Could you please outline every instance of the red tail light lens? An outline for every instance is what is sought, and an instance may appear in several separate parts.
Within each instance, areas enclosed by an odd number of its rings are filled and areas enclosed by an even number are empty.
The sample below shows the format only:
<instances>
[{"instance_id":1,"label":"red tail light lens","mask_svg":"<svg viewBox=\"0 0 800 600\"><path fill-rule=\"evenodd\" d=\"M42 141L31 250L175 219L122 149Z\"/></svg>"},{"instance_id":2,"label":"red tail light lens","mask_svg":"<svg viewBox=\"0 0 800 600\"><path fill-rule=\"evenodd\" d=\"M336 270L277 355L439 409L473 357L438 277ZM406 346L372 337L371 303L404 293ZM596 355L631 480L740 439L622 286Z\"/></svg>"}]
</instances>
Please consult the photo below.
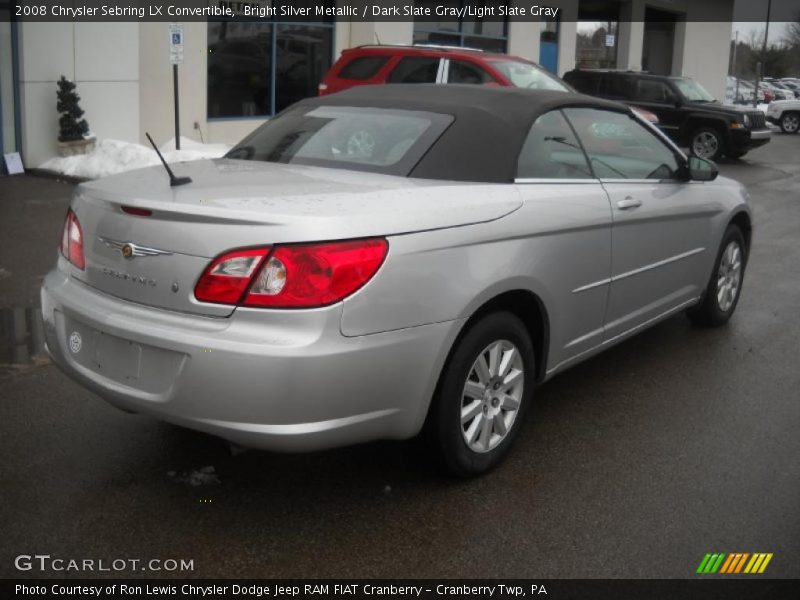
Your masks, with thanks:
<instances>
[{"instance_id":1,"label":"red tail light lens","mask_svg":"<svg viewBox=\"0 0 800 600\"><path fill-rule=\"evenodd\" d=\"M85 268L85 259L83 241L83 233L78 219L73 211L69 209L65 220L61 244L61 251L64 257L68 259L73 265L82 270Z\"/></svg>"},{"instance_id":2,"label":"red tail light lens","mask_svg":"<svg viewBox=\"0 0 800 600\"><path fill-rule=\"evenodd\" d=\"M383 262L388 250L388 242L383 239L362 240L316 244L283 246L277 247L261 269L244 301L245 306L281 308L310 308L332 304L350 295L367 283L374 275Z\"/></svg>"},{"instance_id":3,"label":"red tail light lens","mask_svg":"<svg viewBox=\"0 0 800 600\"><path fill-rule=\"evenodd\" d=\"M217 258L208 266L199 280L195 288L195 297L200 301L205 302L227 304L238 304L249 286L254 274L269 252L269 247L232 251Z\"/></svg>"},{"instance_id":4,"label":"red tail light lens","mask_svg":"<svg viewBox=\"0 0 800 600\"><path fill-rule=\"evenodd\" d=\"M228 304L242 304L249 307L282 308L311 308L329 305L341 300L358 290L373 277L383 262L388 252L388 242L383 238L352 241L278 246L273 249L263 248L230 252L214 260L204 272L195 289L195 297L201 301Z\"/></svg>"}]
</instances>

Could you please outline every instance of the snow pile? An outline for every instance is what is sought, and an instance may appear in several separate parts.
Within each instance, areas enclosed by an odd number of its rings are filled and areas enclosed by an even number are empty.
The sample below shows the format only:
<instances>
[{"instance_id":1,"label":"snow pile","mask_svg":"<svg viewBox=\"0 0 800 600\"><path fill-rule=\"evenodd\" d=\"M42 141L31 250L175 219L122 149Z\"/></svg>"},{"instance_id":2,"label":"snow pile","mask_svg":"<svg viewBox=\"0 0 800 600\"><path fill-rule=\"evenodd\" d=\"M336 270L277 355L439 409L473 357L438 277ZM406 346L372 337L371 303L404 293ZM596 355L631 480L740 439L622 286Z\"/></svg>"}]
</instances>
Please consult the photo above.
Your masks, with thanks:
<instances>
[{"instance_id":1,"label":"snow pile","mask_svg":"<svg viewBox=\"0 0 800 600\"><path fill-rule=\"evenodd\" d=\"M158 156L152 148L139 144L110 139L99 141L89 154L53 158L40 165L40 168L79 178L96 179L126 171L159 164ZM168 163L182 162L202 159L222 157L231 147L224 144L203 144L181 136L181 150L176 152L174 138L159 148Z\"/></svg>"}]
</instances>

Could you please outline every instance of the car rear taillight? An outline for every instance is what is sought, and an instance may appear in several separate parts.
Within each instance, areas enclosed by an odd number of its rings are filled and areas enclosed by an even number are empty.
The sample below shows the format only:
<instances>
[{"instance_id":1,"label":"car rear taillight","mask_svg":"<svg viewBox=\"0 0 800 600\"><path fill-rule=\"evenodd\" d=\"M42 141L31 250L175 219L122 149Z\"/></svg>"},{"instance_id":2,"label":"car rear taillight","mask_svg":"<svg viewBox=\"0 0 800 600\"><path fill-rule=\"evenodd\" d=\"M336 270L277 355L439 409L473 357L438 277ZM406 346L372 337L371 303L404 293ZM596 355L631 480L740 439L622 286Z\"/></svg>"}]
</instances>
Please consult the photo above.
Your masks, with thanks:
<instances>
[{"instance_id":1,"label":"car rear taillight","mask_svg":"<svg viewBox=\"0 0 800 600\"><path fill-rule=\"evenodd\" d=\"M70 261L73 265L82 270L85 268L85 259L83 241L83 233L78 219L73 211L69 209L66 217L62 234L61 249L62 255Z\"/></svg>"},{"instance_id":2,"label":"car rear taillight","mask_svg":"<svg viewBox=\"0 0 800 600\"><path fill-rule=\"evenodd\" d=\"M254 274L269 252L269 247L239 250L227 253L215 259L206 269L195 287L195 296L198 301L225 304L238 304L249 286Z\"/></svg>"},{"instance_id":3,"label":"car rear taillight","mask_svg":"<svg viewBox=\"0 0 800 600\"><path fill-rule=\"evenodd\" d=\"M214 260L201 277L195 289L195 296L199 301L267 308L312 308L330 305L347 297L365 285L375 275L388 253L388 242L384 239L365 239L352 241L289 245L230 252ZM232 269L232 273L217 272Z\"/></svg>"}]
</instances>

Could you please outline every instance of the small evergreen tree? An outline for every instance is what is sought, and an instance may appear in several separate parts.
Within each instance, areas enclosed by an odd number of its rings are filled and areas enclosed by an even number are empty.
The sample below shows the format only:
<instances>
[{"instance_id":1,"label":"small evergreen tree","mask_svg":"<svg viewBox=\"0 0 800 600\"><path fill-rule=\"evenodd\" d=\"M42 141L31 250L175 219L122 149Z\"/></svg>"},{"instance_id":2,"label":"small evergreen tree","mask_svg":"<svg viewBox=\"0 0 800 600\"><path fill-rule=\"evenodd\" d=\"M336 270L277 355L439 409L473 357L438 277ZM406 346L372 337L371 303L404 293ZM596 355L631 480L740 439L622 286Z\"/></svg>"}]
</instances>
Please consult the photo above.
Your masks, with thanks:
<instances>
[{"instance_id":1,"label":"small evergreen tree","mask_svg":"<svg viewBox=\"0 0 800 600\"><path fill-rule=\"evenodd\" d=\"M59 122L59 141L64 142L82 140L84 136L89 130L88 122L81 118L84 112L79 105L80 98L75 91L76 84L68 80L62 75L60 79L57 83L58 87L57 96L57 112L62 113Z\"/></svg>"}]
</instances>

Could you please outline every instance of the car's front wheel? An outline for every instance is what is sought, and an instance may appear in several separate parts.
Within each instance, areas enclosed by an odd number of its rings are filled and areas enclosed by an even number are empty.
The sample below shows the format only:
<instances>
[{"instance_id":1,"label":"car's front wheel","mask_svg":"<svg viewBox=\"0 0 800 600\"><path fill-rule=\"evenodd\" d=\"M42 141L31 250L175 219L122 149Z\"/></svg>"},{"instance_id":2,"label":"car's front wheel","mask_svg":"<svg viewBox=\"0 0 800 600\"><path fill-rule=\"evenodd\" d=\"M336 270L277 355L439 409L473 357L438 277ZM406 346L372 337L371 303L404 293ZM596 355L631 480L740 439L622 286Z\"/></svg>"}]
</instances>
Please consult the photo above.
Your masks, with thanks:
<instances>
[{"instance_id":1,"label":"car's front wheel","mask_svg":"<svg viewBox=\"0 0 800 600\"><path fill-rule=\"evenodd\" d=\"M508 451L521 425L525 411L532 401L535 375L534 351L530 336L521 320L511 313L502 311L487 315L472 325L455 347L442 376L430 417L432 441L448 471L462 477L478 475L494 467Z\"/></svg>"},{"instance_id":2,"label":"car's front wheel","mask_svg":"<svg viewBox=\"0 0 800 600\"><path fill-rule=\"evenodd\" d=\"M800 129L800 112L787 112L782 115L780 122L781 130L785 133L793 134L798 132Z\"/></svg>"},{"instance_id":3,"label":"car's front wheel","mask_svg":"<svg viewBox=\"0 0 800 600\"><path fill-rule=\"evenodd\" d=\"M724 152L724 143L721 135L716 129L709 127L701 127L692 133L689 146L692 153L696 156L709 160L718 160Z\"/></svg>"},{"instance_id":4,"label":"car's front wheel","mask_svg":"<svg viewBox=\"0 0 800 600\"><path fill-rule=\"evenodd\" d=\"M730 225L725 232L717 257L713 271L701 303L688 310L687 314L692 321L698 324L712 326L718 326L726 323L731 317L737 305L741 292L747 256L747 247L741 230L735 225Z\"/></svg>"}]
</instances>

